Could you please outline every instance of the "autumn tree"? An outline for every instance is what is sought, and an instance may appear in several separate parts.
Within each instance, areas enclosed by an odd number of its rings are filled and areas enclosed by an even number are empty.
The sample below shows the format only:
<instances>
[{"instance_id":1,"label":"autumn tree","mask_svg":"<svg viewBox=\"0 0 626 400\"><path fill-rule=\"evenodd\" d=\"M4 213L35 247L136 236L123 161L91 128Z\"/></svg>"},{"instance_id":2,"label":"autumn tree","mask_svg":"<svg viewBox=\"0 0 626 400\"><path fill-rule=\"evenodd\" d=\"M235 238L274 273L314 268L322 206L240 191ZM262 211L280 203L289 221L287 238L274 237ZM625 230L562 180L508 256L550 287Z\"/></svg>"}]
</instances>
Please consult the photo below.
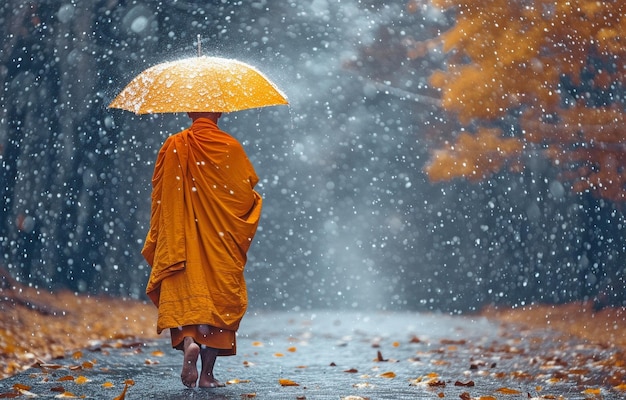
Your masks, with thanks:
<instances>
[{"instance_id":1,"label":"autumn tree","mask_svg":"<svg viewBox=\"0 0 626 400\"><path fill-rule=\"evenodd\" d=\"M626 3L619 1L574 0L563 2L548 0L432 0L433 4L443 9L455 11L456 24L438 38L448 56L446 68L433 73L429 82L441 92L441 106L458 118L462 128L431 153L431 158L425 169L431 180L440 181L463 177L475 181L483 180L505 169L516 172L523 170L523 155L530 151L543 153L560 173L563 182L569 182L574 191L591 193L595 196L619 203L626 200L626 158L624 154L623 128L626 117L624 102L626 75Z\"/></svg>"}]
</instances>

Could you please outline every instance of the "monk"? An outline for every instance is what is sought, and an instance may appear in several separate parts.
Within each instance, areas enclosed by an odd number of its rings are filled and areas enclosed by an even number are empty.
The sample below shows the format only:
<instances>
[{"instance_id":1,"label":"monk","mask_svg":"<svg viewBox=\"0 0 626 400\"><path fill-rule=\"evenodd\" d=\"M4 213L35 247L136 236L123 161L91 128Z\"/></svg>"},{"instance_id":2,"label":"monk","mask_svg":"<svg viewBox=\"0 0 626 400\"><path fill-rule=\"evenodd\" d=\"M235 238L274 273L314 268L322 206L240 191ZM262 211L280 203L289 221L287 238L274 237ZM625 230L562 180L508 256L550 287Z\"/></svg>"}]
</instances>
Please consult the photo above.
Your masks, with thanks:
<instances>
[{"instance_id":1,"label":"monk","mask_svg":"<svg viewBox=\"0 0 626 400\"><path fill-rule=\"evenodd\" d=\"M188 387L212 388L224 385L215 378L213 370L217 356L236 355L236 332L247 307L247 294L244 271L248 251L258 226L262 204L261 196L254 190L258 177L241 144L235 139L218 128L217 122L222 113L202 112L188 114L193 121L191 127L167 138L157 157L152 183L152 197L150 226L142 253L152 269L146 289L147 295L158 308L157 333L169 328L173 347L183 351L182 383ZM200 356L202 367L199 375L196 364Z\"/></svg>"}]
</instances>

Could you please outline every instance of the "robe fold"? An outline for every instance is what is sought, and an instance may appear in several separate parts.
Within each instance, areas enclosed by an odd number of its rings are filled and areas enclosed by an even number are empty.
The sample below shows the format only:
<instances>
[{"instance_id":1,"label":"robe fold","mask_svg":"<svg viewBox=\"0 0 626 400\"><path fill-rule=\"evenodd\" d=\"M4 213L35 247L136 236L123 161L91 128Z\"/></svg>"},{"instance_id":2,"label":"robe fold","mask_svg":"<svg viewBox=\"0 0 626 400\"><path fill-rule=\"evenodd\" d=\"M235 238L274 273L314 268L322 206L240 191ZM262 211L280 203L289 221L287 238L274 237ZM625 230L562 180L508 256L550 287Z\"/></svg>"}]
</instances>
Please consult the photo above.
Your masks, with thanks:
<instances>
[{"instance_id":1,"label":"robe fold","mask_svg":"<svg viewBox=\"0 0 626 400\"><path fill-rule=\"evenodd\" d=\"M235 139L218 128L217 124L206 118L197 118L190 128L168 138L158 154L152 181L153 188L150 227L141 253L152 268L146 291L147 295L158 308L157 330L204 324L221 329L236 331L247 308L247 292L244 274L247 253L257 229L263 200L253 188L259 180L241 144Z\"/></svg>"}]
</instances>

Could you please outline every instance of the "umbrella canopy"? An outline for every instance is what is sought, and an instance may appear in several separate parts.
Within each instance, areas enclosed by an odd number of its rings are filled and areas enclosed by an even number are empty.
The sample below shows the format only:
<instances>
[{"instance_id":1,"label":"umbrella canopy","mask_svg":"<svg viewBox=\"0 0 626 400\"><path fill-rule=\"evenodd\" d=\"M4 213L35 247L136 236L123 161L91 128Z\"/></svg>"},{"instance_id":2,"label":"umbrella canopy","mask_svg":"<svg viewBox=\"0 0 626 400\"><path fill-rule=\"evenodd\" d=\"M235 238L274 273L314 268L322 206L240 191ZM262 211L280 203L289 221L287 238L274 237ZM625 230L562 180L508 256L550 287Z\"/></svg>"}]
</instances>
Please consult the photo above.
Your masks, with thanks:
<instances>
[{"instance_id":1,"label":"umbrella canopy","mask_svg":"<svg viewBox=\"0 0 626 400\"><path fill-rule=\"evenodd\" d=\"M245 63L232 59L202 56L158 64L144 71L133 79L118 95L108 107L123 109L137 114L185 112L229 112L260 107L289 104L286 98L271 81L255 68Z\"/></svg>"}]
</instances>

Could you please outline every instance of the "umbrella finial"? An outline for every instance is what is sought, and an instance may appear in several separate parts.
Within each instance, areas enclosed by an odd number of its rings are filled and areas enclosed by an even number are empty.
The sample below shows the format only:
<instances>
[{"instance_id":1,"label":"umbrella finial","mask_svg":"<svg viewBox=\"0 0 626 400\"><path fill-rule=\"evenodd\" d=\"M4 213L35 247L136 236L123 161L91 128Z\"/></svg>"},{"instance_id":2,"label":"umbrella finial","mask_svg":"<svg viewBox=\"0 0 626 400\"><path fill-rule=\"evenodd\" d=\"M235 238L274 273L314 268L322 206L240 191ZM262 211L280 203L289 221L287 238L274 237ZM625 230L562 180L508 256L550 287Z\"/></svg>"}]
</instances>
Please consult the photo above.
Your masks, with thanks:
<instances>
[{"instance_id":1,"label":"umbrella finial","mask_svg":"<svg viewBox=\"0 0 626 400\"><path fill-rule=\"evenodd\" d=\"M202 53L201 48L201 36L199 33L197 36L197 43L198 53L198 57L201 57Z\"/></svg>"}]
</instances>

